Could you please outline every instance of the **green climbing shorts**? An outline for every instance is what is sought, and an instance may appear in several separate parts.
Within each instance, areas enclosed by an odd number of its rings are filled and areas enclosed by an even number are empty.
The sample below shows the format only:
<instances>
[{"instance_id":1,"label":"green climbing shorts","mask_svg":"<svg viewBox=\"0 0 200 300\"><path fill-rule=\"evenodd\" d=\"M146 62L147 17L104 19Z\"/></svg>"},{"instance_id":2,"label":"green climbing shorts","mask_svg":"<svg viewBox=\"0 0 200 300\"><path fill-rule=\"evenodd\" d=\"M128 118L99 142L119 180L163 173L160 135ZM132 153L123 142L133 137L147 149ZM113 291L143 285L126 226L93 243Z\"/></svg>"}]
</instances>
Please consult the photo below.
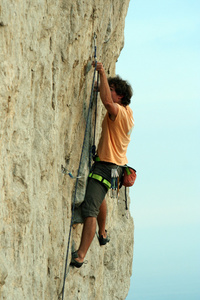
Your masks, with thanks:
<instances>
[{"instance_id":1,"label":"green climbing shorts","mask_svg":"<svg viewBox=\"0 0 200 300\"><path fill-rule=\"evenodd\" d=\"M82 214L83 218L90 217L97 217L99 213L99 209L108 191L108 188L101 182L100 181L93 178L88 178L88 180L84 201L82 204ZM108 181L111 182L111 171L113 167L117 167L117 166L111 163L99 162L95 162L90 171L101 176ZM118 169L119 178L121 178L123 170L123 168L122 167L118 167L117 171Z\"/></svg>"}]
</instances>

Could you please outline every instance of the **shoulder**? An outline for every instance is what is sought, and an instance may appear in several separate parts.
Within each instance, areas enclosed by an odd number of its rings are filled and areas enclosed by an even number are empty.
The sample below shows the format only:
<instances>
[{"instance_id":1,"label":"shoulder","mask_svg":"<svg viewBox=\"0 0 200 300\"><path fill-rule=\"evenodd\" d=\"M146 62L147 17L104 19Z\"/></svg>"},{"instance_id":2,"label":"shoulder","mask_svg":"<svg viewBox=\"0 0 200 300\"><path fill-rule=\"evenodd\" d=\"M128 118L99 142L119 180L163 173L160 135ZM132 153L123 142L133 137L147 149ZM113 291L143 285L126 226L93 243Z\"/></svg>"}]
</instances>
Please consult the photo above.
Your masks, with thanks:
<instances>
[{"instance_id":1,"label":"shoulder","mask_svg":"<svg viewBox=\"0 0 200 300\"><path fill-rule=\"evenodd\" d=\"M128 124L126 125L131 127L134 126L134 122L133 113L132 109L128 106L124 107L125 106L120 106L118 116L118 121L123 123L124 124Z\"/></svg>"},{"instance_id":2,"label":"shoulder","mask_svg":"<svg viewBox=\"0 0 200 300\"><path fill-rule=\"evenodd\" d=\"M123 118L123 116L127 117L131 117L133 114L132 110L129 106L125 106L119 105L119 107L118 114L122 116Z\"/></svg>"},{"instance_id":3,"label":"shoulder","mask_svg":"<svg viewBox=\"0 0 200 300\"><path fill-rule=\"evenodd\" d=\"M116 123L119 122L127 121L128 119L132 120L133 118L133 114L132 109L128 106L123 106L119 104L115 104L118 106L118 111L117 115L113 120L109 114L108 112L107 114L107 118L111 121Z\"/></svg>"}]
</instances>

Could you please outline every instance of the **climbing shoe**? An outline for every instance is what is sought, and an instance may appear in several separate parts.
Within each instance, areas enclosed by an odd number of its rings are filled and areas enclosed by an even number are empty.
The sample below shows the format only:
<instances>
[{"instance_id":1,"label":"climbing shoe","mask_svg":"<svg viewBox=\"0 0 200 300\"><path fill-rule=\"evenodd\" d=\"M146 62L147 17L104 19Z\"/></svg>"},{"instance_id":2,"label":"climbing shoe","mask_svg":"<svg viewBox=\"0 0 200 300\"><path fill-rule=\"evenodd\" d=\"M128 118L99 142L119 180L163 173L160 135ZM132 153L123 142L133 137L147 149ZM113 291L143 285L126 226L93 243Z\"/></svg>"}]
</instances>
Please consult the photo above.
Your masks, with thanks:
<instances>
[{"instance_id":1,"label":"climbing shoe","mask_svg":"<svg viewBox=\"0 0 200 300\"><path fill-rule=\"evenodd\" d=\"M105 245L106 245L106 242L107 244L110 240L108 236L105 237L107 238L102 237L104 236L102 235L99 237L98 238L100 246ZM107 233L107 232L105 229L106 235Z\"/></svg>"},{"instance_id":2,"label":"climbing shoe","mask_svg":"<svg viewBox=\"0 0 200 300\"><path fill-rule=\"evenodd\" d=\"M70 265L76 267L76 268L80 268L82 266L84 262L82 262L82 263L77 261L77 260L74 259L77 258L78 258L78 254L76 250L75 252L72 253L72 256Z\"/></svg>"}]
</instances>

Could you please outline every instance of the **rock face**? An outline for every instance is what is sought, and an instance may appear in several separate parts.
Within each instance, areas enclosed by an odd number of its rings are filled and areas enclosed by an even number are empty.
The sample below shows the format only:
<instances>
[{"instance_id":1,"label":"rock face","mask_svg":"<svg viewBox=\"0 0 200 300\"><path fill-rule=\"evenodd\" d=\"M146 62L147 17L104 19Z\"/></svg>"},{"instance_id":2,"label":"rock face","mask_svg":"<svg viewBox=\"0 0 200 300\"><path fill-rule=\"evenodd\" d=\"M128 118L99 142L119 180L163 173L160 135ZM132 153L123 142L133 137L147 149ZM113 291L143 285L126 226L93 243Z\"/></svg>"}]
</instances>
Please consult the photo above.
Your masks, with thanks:
<instances>
[{"instance_id":1,"label":"rock face","mask_svg":"<svg viewBox=\"0 0 200 300\"><path fill-rule=\"evenodd\" d=\"M103 62L108 75L114 75L116 62L123 46L123 31L129 0L89 0L85 1L71 0L27 0L15 1L2 0L0 6L0 235L0 299L13 300L60 299L63 283L65 259L71 216L71 207L75 180L61 173L61 164L65 165L69 171L76 175L80 157L90 96L93 72L91 65L94 53L94 31L97 35L97 58ZM104 247L99 247L96 236L86 257L88 264L79 269L74 269L68 266L65 287L65 299L97 299L125 299L129 288L131 271L133 246L133 220L125 218L124 201L124 192L122 189L119 203L107 196L108 208L107 228L112 241ZM72 248L78 247L82 225L78 224L72 229L69 262ZM99 100L97 122L97 140L99 139L101 122L105 111ZM86 176L88 173L87 163L84 167Z\"/></svg>"}]
</instances>

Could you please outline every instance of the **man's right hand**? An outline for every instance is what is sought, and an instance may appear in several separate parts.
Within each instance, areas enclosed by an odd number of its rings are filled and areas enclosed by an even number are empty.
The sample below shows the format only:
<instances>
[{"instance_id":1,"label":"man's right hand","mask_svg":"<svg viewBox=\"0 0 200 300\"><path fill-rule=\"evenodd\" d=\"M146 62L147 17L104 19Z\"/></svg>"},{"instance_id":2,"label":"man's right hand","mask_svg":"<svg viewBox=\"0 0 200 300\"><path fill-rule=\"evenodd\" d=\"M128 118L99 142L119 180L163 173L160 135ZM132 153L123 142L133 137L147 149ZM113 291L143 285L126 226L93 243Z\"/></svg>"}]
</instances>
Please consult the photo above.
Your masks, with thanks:
<instances>
[{"instance_id":1,"label":"man's right hand","mask_svg":"<svg viewBox=\"0 0 200 300\"><path fill-rule=\"evenodd\" d=\"M95 63L93 60L92 64L94 68L96 65L96 69L100 74L105 73L105 71L102 63L100 62Z\"/></svg>"}]
</instances>

